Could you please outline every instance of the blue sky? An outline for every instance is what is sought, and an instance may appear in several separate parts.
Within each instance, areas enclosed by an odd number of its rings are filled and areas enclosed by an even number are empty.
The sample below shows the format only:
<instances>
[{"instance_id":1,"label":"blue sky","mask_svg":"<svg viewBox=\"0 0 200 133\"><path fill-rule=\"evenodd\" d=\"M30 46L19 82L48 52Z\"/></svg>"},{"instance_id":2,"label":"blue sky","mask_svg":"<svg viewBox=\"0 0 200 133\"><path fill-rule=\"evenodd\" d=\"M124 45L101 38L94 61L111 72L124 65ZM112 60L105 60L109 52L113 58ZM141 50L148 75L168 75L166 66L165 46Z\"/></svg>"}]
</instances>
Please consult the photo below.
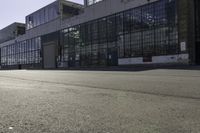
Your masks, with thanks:
<instances>
[{"instance_id":1,"label":"blue sky","mask_svg":"<svg viewBox=\"0 0 200 133\"><path fill-rule=\"evenodd\" d=\"M1 29L14 22L25 22L25 16L26 16L31 13L50 3L56 1L54 0L10 0L12 1L6 0L2 0L0 3L0 29ZM71 1L79 3L83 3L83 0L68 0Z\"/></svg>"}]
</instances>

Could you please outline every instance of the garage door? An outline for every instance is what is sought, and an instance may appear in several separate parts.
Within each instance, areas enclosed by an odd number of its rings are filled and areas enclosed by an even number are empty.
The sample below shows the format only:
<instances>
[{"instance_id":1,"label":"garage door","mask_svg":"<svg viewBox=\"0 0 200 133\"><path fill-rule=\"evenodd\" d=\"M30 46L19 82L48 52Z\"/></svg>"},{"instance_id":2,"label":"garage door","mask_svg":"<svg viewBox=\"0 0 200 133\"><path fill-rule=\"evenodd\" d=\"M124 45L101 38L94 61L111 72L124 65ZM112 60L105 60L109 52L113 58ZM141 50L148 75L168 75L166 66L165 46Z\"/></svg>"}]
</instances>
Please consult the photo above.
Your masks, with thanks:
<instances>
[{"instance_id":1,"label":"garage door","mask_svg":"<svg viewBox=\"0 0 200 133\"><path fill-rule=\"evenodd\" d=\"M44 68L47 69L51 69L56 68L56 64L55 49L55 44L53 43L46 45L43 46L43 58Z\"/></svg>"}]
</instances>

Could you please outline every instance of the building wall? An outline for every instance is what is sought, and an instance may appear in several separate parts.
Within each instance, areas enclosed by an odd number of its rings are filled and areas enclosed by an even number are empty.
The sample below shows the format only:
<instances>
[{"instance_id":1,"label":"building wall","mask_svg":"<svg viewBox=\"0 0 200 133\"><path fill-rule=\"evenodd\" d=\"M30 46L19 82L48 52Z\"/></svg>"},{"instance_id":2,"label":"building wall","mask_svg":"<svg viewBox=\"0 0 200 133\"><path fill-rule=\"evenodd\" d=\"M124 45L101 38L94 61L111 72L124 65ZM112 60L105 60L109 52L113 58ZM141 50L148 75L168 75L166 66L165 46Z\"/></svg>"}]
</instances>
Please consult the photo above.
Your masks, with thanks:
<instances>
[{"instance_id":1,"label":"building wall","mask_svg":"<svg viewBox=\"0 0 200 133\"><path fill-rule=\"evenodd\" d=\"M196 59L196 64L198 64L199 66L200 62L200 1L199 0L195 0L195 4L194 2L195 6L194 5L195 9L194 7L195 11L195 43L196 43L195 47L196 57L195 55Z\"/></svg>"},{"instance_id":2,"label":"building wall","mask_svg":"<svg viewBox=\"0 0 200 133\"><path fill-rule=\"evenodd\" d=\"M39 26L38 26L26 31L26 34L22 35L24 36L21 36L16 39L18 42L21 41L28 39L35 38L33 37L38 37L44 35L54 32L58 31L62 28L60 28L61 24L60 25L61 21L60 18L58 18L54 20L49 22L50 23L43 24Z\"/></svg>"},{"instance_id":3,"label":"building wall","mask_svg":"<svg viewBox=\"0 0 200 133\"><path fill-rule=\"evenodd\" d=\"M26 31L26 34L15 39L18 41L21 41L32 38L47 34L58 31L59 30L72 26L87 22L95 19L110 15L125 10L143 5L148 3L147 0L136 0L128 2L122 2L122 0L105 0L103 1L98 3L87 7L84 9L84 13L81 14L70 18L65 20L62 20L59 18L56 19L47 23L37 26L31 29ZM157 0L151 0L150 4L152 2L159 1Z\"/></svg>"},{"instance_id":4,"label":"building wall","mask_svg":"<svg viewBox=\"0 0 200 133\"><path fill-rule=\"evenodd\" d=\"M123 30L123 33L115 36L113 42L109 37L111 36L106 36L106 42L103 44L99 38L95 45L95 39L90 42L82 42L74 43L77 41L71 42L64 42L62 37L66 34L70 35L77 34L77 30L73 30L78 27L85 27L86 24L91 28L93 24L97 23L98 27L100 22L104 19L106 19L106 26L109 18L118 14L121 12L122 15L126 15L129 10L131 11L137 7L146 6L146 10L159 10L155 13L161 13L159 12L165 9L160 10L157 8L153 9L149 8L154 2L158 2L160 0L152 0L149 2L146 0L105 0L90 6L87 6L82 14L63 20L60 17L48 23L43 24L28 30L26 34L17 38L14 40L0 44L3 46L8 45L14 43L20 43L25 40L29 44L29 40L49 34L57 31L61 31L60 42L62 43L58 42L59 49L55 51L61 51L56 53L59 64L66 64L58 66L59 67L67 66L71 65L72 67L79 66L90 66L107 65L111 64L118 65L148 64L157 63L181 63L188 64L190 58L190 63L194 62L194 46L192 38L190 38L194 28L192 25L189 25L191 17L191 7L193 6L190 0L176 0L176 6L173 8L177 8L177 15L172 26L170 23L166 24L162 24L158 26L153 26L149 28L145 28L139 29L142 31L129 31ZM128 36L137 35L135 34L139 34L140 40L142 44L141 51L133 51L139 53L137 56L133 55L125 48L123 48L124 53L123 57L120 52L122 45L125 45ZM83 43L89 45L82 48L86 50L97 46L98 48L96 52L92 56L92 50L87 53L82 58L81 53L75 53L76 49L81 49ZM155 49L155 44L160 45L164 43L170 44L167 52L163 49L159 55ZM155 38L155 34L159 35L166 34L170 40L162 40L162 35L159 39ZM117 59L117 64L110 61L110 60L114 54L118 60ZM66 44L70 44L67 55L65 53ZM139 40L134 39L139 36L133 36L132 38L134 43ZM41 51L40 55L42 58L42 49L38 49L37 52ZM150 48L143 47L143 44L147 44ZM95 35L93 30L91 30L91 36ZM106 29L105 34L108 35L108 31ZM149 53L147 52L149 49L153 50ZM90 57L92 62L88 62ZM86 61L86 63L80 61L82 60ZM103 49L98 49L103 46ZM114 52L109 50L114 49ZM76 39L75 37L69 39ZM143 8L139 9L143 11ZM123 24L124 22L127 20L123 20Z\"/></svg>"},{"instance_id":5,"label":"building wall","mask_svg":"<svg viewBox=\"0 0 200 133\"><path fill-rule=\"evenodd\" d=\"M106 16L110 15L126 10L144 5L150 3L157 1L159 0L152 0L149 2L146 0L104 0L102 1L97 3L90 6L85 7L84 12L84 13L66 20L62 21L62 25L61 28L63 29L72 26L77 25L83 23Z\"/></svg>"},{"instance_id":6,"label":"building wall","mask_svg":"<svg viewBox=\"0 0 200 133\"><path fill-rule=\"evenodd\" d=\"M80 37L76 43L69 41L67 42L63 42L64 46L64 51L68 51L70 52L63 55L66 62L77 62L80 60L80 66L95 65L100 65L104 64L108 65L109 59L112 58L112 53L109 52L109 46L114 50L117 45L118 51L118 59L119 65L145 64L158 63L188 63L188 55L186 47L181 48L178 41L178 26L176 12L176 2L172 1L162 0L163 1L152 3L147 4L144 6L140 6L136 8L132 8L123 12L117 13L80 24L81 25L72 26L63 30L65 36L69 36L70 41L72 36L72 35L80 33ZM138 23L133 22L138 18L143 20ZM75 48L70 48L70 44L75 47L80 47L80 51ZM124 30L118 31L120 26ZM106 57L101 59L102 53ZM79 60L72 57L80 57ZM152 17L152 21L147 17ZM86 49L87 53L83 53ZM133 16L133 20L134 21L130 20ZM118 19L121 19L120 24ZM99 55L101 57L95 57ZM130 27L134 27L133 29Z\"/></svg>"},{"instance_id":7,"label":"building wall","mask_svg":"<svg viewBox=\"0 0 200 133\"><path fill-rule=\"evenodd\" d=\"M25 25L20 23L14 23L10 25L5 28L0 30L0 44L7 41L14 39L21 34L24 34L22 33L18 33L19 31L18 27L19 29L19 27L24 28L25 28Z\"/></svg>"},{"instance_id":8,"label":"building wall","mask_svg":"<svg viewBox=\"0 0 200 133\"><path fill-rule=\"evenodd\" d=\"M13 40L10 40L0 44L0 48L5 47L3 46L7 46L11 44L13 44L17 41L15 39L11 39Z\"/></svg>"},{"instance_id":9,"label":"building wall","mask_svg":"<svg viewBox=\"0 0 200 133\"><path fill-rule=\"evenodd\" d=\"M188 60L189 56L188 58L189 55L187 54L181 54L177 55L170 55L158 56L154 56L152 57L152 61L150 62L144 62L142 57L133 58L129 58L119 59L119 65L128 65L141 64L145 65L146 64L164 64L162 63L166 64L170 63L179 64L177 63L181 64L179 63L184 64L188 64Z\"/></svg>"},{"instance_id":10,"label":"building wall","mask_svg":"<svg viewBox=\"0 0 200 133\"><path fill-rule=\"evenodd\" d=\"M42 8L27 16L26 17L26 29L28 30L32 28L36 27L42 24L47 23L54 19L58 18L60 16L59 13L59 0L56 1Z\"/></svg>"},{"instance_id":11,"label":"building wall","mask_svg":"<svg viewBox=\"0 0 200 133\"><path fill-rule=\"evenodd\" d=\"M9 41L9 43L7 46L6 44L2 47L1 48L1 64L2 68L32 68L41 66L41 44L40 37L36 37L38 38L34 38L19 42L14 41L16 40Z\"/></svg>"}]
</instances>

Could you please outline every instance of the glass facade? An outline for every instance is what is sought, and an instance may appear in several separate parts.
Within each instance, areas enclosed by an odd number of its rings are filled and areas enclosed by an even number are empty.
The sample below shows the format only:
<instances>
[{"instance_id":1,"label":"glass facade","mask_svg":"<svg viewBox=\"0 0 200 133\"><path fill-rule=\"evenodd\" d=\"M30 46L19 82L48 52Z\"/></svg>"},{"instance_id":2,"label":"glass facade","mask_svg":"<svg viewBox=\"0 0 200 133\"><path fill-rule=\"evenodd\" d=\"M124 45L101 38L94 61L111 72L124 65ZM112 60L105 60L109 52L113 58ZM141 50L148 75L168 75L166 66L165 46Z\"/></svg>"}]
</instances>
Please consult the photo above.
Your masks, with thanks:
<instances>
[{"instance_id":1,"label":"glass facade","mask_svg":"<svg viewBox=\"0 0 200 133\"><path fill-rule=\"evenodd\" d=\"M41 44L40 37L36 37L38 38L35 38L20 42L9 45L1 48L1 65L4 66L20 65L33 64L37 64L41 62Z\"/></svg>"},{"instance_id":2,"label":"glass facade","mask_svg":"<svg viewBox=\"0 0 200 133\"><path fill-rule=\"evenodd\" d=\"M41 9L30 15L26 17L26 28L27 30L35 27L39 25L43 24L52 20L58 17L59 15L59 9L58 9L59 7L58 2L55 2Z\"/></svg>"},{"instance_id":3,"label":"glass facade","mask_svg":"<svg viewBox=\"0 0 200 133\"><path fill-rule=\"evenodd\" d=\"M148 57L164 55L179 54L178 38L177 25L176 0L161 0L156 2L122 12L95 20L89 22L65 29L61 33L61 42L63 45L63 51L61 56L64 62L66 62L71 66L91 66L112 65L116 64L116 59L120 58L143 57Z\"/></svg>"},{"instance_id":4,"label":"glass facade","mask_svg":"<svg viewBox=\"0 0 200 133\"><path fill-rule=\"evenodd\" d=\"M173 55L179 53L177 22L176 4L176 0L159 0L159 1L147 4L146 5L131 9L84 23L64 29L59 31L60 35L59 44L58 50L57 63L62 64L66 64L70 67L99 66L111 66L118 65L118 58L128 58L143 57L144 61L150 57L154 56L167 55ZM41 41L40 37L32 39L17 43L1 48L1 64L4 66L10 65L27 64L34 64L41 63L42 54L41 47ZM45 16L42 22L47 21Z\"/></svg>"}]
</instances>

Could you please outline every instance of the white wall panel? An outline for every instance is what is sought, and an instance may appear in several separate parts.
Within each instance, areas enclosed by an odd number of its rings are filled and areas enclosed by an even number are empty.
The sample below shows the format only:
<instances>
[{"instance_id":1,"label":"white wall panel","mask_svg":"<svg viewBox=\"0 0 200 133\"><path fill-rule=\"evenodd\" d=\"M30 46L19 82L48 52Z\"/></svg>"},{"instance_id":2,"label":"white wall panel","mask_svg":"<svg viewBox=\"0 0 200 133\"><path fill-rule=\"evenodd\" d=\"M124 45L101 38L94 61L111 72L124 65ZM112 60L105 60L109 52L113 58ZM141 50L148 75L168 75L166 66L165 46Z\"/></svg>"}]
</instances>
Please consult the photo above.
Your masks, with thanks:
<instances>
[{"instance_id":1,"label":"white wall panel","mask_svg":"<svg viewBox=\"0 0 200 133\"><path fill-rule=\"evenodd\" d=\"M142 57L134 58L122 58L118 60L120 66L121 65L127 65L142 64L151 64L166 63L184 63L188 64L189 62L189 55L187 54L181 54L179 55L175 55L159 56L153 56L152 58L152 62L143 62L143 58Z\"/></svg>"}]
</instances>

